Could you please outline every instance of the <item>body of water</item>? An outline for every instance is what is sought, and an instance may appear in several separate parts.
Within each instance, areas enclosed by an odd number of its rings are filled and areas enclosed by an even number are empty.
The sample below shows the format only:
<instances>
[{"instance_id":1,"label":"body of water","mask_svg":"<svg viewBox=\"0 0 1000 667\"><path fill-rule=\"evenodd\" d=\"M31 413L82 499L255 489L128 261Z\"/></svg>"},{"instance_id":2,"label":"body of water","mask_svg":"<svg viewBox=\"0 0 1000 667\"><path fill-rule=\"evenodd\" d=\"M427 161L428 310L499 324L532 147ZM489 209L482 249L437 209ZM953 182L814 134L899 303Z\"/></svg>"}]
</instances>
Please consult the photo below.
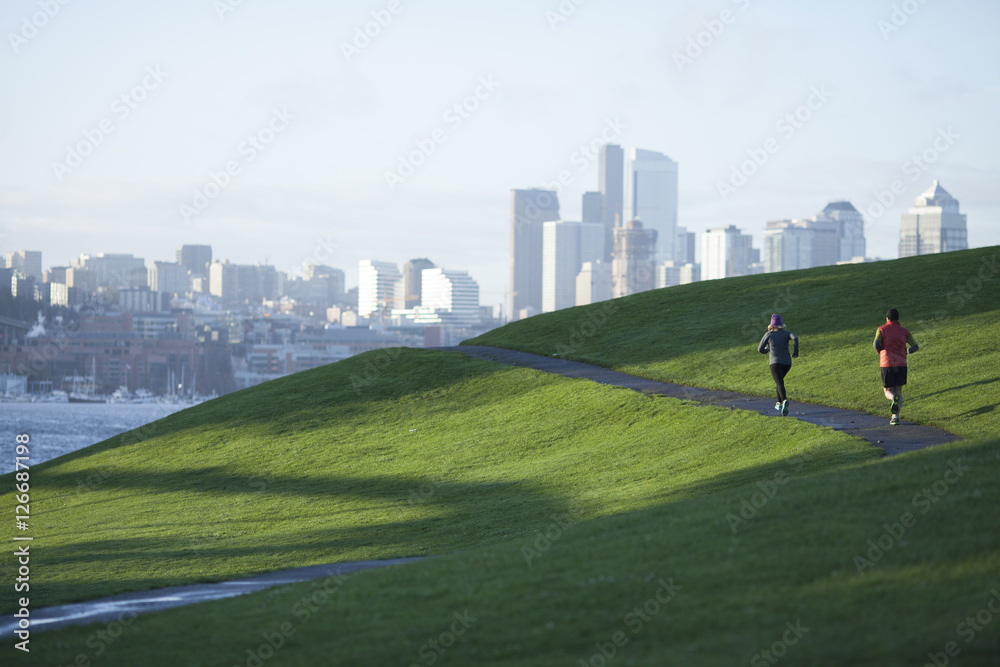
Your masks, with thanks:
<instances>
[{"instance_id":1,"label":"body of water","mask_svg":"<svg viewBox=\"0 0 1000 667\"><path fill-rule=\"evenodd\" d=\"M6 402L0 405L0 474L11 472L15 467L16 434L27 434L30 438L30 466L64 455L159 419L190 406L171 404L138 404L20 403Z\"/></svg>"}]
</instances>

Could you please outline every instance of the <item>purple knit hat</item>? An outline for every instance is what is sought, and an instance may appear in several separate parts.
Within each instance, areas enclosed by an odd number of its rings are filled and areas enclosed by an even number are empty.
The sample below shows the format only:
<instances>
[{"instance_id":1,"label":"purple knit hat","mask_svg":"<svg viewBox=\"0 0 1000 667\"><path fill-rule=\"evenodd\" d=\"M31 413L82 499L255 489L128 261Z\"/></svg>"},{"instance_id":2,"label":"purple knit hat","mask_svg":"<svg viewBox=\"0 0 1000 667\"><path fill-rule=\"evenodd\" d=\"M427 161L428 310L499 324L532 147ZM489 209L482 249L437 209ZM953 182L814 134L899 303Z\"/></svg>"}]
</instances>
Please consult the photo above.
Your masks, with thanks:
<instances>
[{"instance_id":1,"label":"purple knit hat","mask_svg":"<svg viewBox=\"0 0 1000 667\"><path fill-rule=\"evenodd\" d=\"M771 319L770 326L783 326L782 316L779 314L773 314Z\"/></svg>"}]
</instances>

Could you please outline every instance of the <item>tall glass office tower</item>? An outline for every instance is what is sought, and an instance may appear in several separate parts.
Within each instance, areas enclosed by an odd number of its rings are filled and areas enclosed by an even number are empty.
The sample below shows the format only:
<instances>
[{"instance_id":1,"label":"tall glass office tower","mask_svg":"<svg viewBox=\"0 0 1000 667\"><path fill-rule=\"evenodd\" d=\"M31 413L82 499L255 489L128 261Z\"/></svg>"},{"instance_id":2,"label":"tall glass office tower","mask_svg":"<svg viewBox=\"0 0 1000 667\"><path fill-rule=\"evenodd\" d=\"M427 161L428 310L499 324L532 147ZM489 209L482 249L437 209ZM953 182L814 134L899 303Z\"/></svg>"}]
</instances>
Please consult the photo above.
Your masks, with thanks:
<instances>
[{"instance_id":1,"label":"tall glass office tower","mask_svg":"<svg viewBox=\"0 0 1000 667\"><path fill-rule=\"evenodd\" d=\"M959 213L959 202L938 183L935 179L929 189L916 198L914 206L901 216L899 256L904 257L968 249L966 215Z\"/></svg>"},{"instance_id":2,"label":"tall glass office tower","mask_svg":"<svg viewBox=\"0 0 1000 667\"><path fill-rule=\"evenodd\" d=\"M557 192L548 190L531 189L527 190L512 190L511 219L511 298L508 316L510 320L518 319L521 310L526 309L533 314L542 313L543 227L545 222L560 220Z\"/></svg>"},{"instance_id":3,"label":"tall glass office tower","mask_svg":"<svg viewBox=\"0 0 1000 667\"><path fill-rule=\"evenodd\" d=\"M626 220L623 213L624 191L624 152L620 145L607 144L601 147L599 166L599 190L601 197L601 221L605 227L605 261L610 261L614 245L613 229L616 225L624 225ZM583 222L590 222L586 218Z\"/></svg>"},{"instance_id":4,"label":"tall glass office tower","mask_svg":"<svg viewBox=\"0 0 1000 667\"><path fill-rule=\"evenodd\" d=\"M627 220L639 219L644 229L657 231L657 255L662 260L676 260L678 196L678 163L662 153L640 149L632 149L627 168L625 216Z\"/></svg>"}]
</instances>

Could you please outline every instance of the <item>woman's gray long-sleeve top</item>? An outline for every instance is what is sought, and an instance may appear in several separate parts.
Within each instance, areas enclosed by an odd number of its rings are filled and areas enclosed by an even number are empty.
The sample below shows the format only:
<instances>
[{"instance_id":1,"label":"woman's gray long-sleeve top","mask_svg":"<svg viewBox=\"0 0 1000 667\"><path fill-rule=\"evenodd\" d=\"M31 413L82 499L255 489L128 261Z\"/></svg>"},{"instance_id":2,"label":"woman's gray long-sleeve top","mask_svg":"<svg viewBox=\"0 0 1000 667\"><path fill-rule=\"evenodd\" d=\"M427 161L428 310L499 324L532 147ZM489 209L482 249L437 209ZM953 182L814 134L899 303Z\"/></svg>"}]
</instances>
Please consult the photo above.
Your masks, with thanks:
<instances>
[{"instance_id":1,"label":"woman's gray long-sleeve top","mask_svg":"<svg viewBox=\"0 0 1000 667\"><path fill-rule=\"evenodd\" d=\"M778 364L791 365L792 358L789 352L789 341L794 341L794 355L797 356L799 351L799 343L798 339L792 332L785 330L779 330L775 331L768 331L762 338L758 347L758 351L763 354L769 352L769 364Z\"/></svg>"}]
</instances>

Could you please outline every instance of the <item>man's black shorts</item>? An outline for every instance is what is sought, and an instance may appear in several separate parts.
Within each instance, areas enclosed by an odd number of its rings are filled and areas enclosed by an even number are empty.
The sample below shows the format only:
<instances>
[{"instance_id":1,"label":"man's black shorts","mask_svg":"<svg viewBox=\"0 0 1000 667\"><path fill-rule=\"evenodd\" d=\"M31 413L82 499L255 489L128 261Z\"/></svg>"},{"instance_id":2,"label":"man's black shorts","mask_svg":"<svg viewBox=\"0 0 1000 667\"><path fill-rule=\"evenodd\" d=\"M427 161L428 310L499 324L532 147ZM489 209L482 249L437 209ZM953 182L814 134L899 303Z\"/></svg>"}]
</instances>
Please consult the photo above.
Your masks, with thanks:
<instances>
[{"instance_id":1,"label":"man's black shorts","mask_svg":"<svg viewBox=\"0 0 1000 667\"><path fill-rule=\"evenodd\" d=\"M889 388L906 385L907 379L907 366L899 366L897 367L882 367L881 370L883 385L884 388Z\"/></svg>"}]
</instances>

